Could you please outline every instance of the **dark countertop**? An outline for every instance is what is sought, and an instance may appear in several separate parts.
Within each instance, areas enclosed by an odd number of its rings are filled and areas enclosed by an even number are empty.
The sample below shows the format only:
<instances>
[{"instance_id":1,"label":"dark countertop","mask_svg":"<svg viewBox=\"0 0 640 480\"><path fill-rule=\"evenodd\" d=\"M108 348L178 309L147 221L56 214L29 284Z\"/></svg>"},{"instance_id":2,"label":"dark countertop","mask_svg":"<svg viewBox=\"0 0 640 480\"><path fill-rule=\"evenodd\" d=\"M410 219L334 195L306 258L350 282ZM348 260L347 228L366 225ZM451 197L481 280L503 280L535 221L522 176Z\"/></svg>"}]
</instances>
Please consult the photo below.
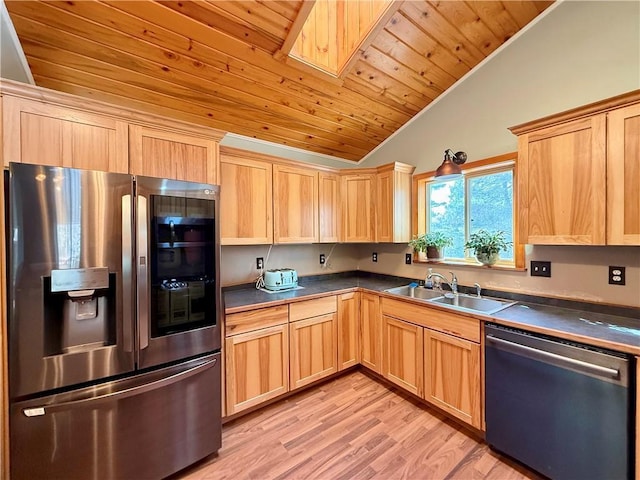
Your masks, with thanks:
<instances>
[{"instance_id":1,"label":"dark countertop","mask_svg":"<svg viewBox=\"0 0 640 480\"><path fill-rule=\"evenodd\" d=\"M408 284L415 280L399 277L377 275L364 272L347 272L335 274L301 277L297 283L304 288L280 293L268 293L251 286L227 287L223 289L225 313L234 313L254 308L258 305L264 307L306 299L334 292L338 293L360 288L381 292L386 289Z\"/></svg>"},{"instance_id":2,"label":"dark countertop","mask_svg":"<svg viewBox=\"0 0 640 480\"><path fill-rule=\"evenodd\" d=\"M506 298L518 301L517 304L490 315L478 314L473 316L481 320L559 337L592 345L640 355L640 308L624 307L509 293L497 291L483 291L485 296ZM223 295L226 313L234 313L261 307L273 306L317 297L332 293L342 293L359 288L380 292L390 288L408 284L415 280L406 278L375 274L367 272L346 272L342 273L299 278L299 284L303 289L279 293L266 293L248 285L223 288ZM386 294L392 297L440 309L462 313L443 306L401 296ZM461 292L469 288L462 286Z\"/></svg>"}]
</instances>

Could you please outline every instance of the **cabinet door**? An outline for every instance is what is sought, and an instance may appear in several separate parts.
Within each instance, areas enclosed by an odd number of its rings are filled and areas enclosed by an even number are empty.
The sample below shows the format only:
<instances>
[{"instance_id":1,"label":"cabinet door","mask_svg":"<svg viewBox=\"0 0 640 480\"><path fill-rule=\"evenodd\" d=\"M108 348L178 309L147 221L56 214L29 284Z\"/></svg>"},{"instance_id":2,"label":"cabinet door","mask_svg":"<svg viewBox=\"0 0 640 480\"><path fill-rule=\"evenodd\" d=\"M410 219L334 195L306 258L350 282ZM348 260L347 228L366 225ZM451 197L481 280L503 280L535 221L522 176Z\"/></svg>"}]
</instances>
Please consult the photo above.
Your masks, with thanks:
<instances>
[{"instance_id":1,"label":"cabinet door","mask_svg":"<svg viewBox=\"0 0 640 480\"><path fill-rule=\"evenodd\" d=\"M294 322L289 324L290 332L290 342L291 362L290 369L292 390L301 387L333 373L337 372L337 344L336 339L337 333L336 314L334 313Z\"/></svg>"},{"instance_id":2,"label":"cabinet door","mask_svg":"<svg viewBox=\"0 0 640 480\"><path fill-rule=\"evenodd\" d=\"M220 217L221 239L221 245L235 245L268 244L273 243L272 200L272 165L266 162L232 156L228 156L223 153L221 157L220 167L221 187L220 191L221 201Z\"/></svg>"},{"instance_id":3,"label":"cabinet door","mask_svg":"<svg viewBox=\"0 0 640 480\"><path fill-rule=\"evenodd\" d=\"M480 346L472 342L428 329L424 329L425 359L425 399L458 418L479 429L481 428L481 382L480 359Z\"/></svg>"},{"instance_id":4,"label":"cabinet door","mask_svg":"<svg viewBox=\"0 0 640 480\"><path fill-rule=\"evenodd\" d=\"M361 296L360 322L361 344L361 361L362 365L377 373L382 373L381 363L382 353L382 321L380 307L380 297L374 294L362 293Z\"/></svg>"},{"instance_id":5,"label":"cabinet door","mask_svg":"<svg viewBox=\"0 0 640 480\"><path fill-rule=\"evenodd\" d=\"M376 208L376 242L406 243L411 239L411 185L412 177L410 173L393 170L377 173Z\"/></svg>"},{"instance_id":6,"label":"cabinet door","mask_svg":"<svg viewBox=\"0 0 640 480\"><path fill-rule=\"evenodd\" d=\"M287 392L289 388L288 324L276 326L226 338L225 346L226 350L226 372L227 416L235 413Z\"/></svg>"},{"instance_id":7,"label":"cabinet door","mask_svg":"<svg viewBox=\"0 0 640 480\"><path fill-rule=\"evenodd\" d=\"M606 154L606 113L553 126L519 136L518 181L520 236L521 243L538 244L605 244Z\"/></svg>"},{"instance_id":8,"label":"cabinet door","mask_svg":"<svg viewBox=\"0 0 640 480\"><path fill-rule=\"evenodd\" d=\"M273 169L274 207L274 243L309 243L318 242L318 172L310 169L300 168L278 165L274 165Z\"/></svg>"},{"instance_id":9,"label":"cabinet door","mask_svg":"<svg viewBox=\"0 0 640 480\"><path fill-rule=\"evenodd\" d=\"M342 176L342 186L341 190L342 196L343 234L343 240L346 242L371 242L375 241L375 227L374 223L375 213L374 209L375 183L375 175L371 174L350 175Z\"/></svg>"},{"instance_id":10,"label":"cabinet door","mask_svg":"<svg viewBox=\"0 0 640 480\"><path fill-rule=\"evenodd\" d=\"M640 103L609 112L607 122L607 139L608 143L607 160L607 244L618 245L640 245Z\"/></svg>"},{"instance_id":11,"label":"cabinet door","mask_svg":"<svg viewBox=\"0 0 640 480\"><path fill-rule=\"evenodd\" d=\"M385 315L381 318L383 322L383 350L382 361L384 377L408 391L418 396L422 396L423 392L423 328Z\"/></svg>"},{"instance_id":12,"label":"cabinet door","mask_svg":"<svg viewBox=\"0 0 640 480\"><path fill-rule=\"evenodd\" d=\"M177 133L135 125L130 125L130 168L131 174L188 181L211 184L217 184L218 143L215 141L186 133Z\"/></svg>"},{"instance_id":13,"label":"cabinet door","mask_svg":"<svg viewBox=\"0 0 640 480\"><path fill-rule=\"evenodd\" d=\"M3 151L4 165L8 166L9 162L19 162L44 165L68 167L122 173L128 173L128 141L127 123L114 118L30 100L5 96L3 100Z\"/></svg>"},{"instance_id":14,"label":"cabinet door","mask_svg":"<svg viewBox=\"0 0 640 480\"><path fill-rule=\"evenodd\" d=\"M359 322L360 306L360 294L356 292L343 294L338 297L338 335L337 339L338 347L338 371L356 365L360 362Z\"/></svg>"},{"instance_id":15,"label":"cabinet door","mask_svg":"<svg viewBox=\"0 0 640 480\"><path fill-rule=\"evenodd\" d=\"M319 172L319 242L324 243L335 243L340 241L340 183L338 175L324 172Z\"/></svg>"}]
</instances>

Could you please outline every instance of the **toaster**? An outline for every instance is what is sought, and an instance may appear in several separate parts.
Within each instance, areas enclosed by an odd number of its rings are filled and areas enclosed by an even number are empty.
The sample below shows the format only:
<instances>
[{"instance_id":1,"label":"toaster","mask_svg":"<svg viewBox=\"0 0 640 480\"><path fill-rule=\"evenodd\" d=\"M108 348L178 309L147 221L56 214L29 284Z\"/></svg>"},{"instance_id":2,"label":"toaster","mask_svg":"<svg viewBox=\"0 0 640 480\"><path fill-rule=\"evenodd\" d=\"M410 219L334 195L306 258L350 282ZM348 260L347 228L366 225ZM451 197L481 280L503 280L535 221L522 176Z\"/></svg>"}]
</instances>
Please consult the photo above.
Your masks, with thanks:
<instances>
[{"instance_id":1,"label":"toaster","mask_svg":"<svg viewBox=\"0 0 640 480\"><path fill-rule=\"evenodd\" d=\"M281 269L268 270L264 272L264 288L271 290L281 290L294 288L298 286L298 278L296 270L288 268Z\"/></svg>"}]
</instances>

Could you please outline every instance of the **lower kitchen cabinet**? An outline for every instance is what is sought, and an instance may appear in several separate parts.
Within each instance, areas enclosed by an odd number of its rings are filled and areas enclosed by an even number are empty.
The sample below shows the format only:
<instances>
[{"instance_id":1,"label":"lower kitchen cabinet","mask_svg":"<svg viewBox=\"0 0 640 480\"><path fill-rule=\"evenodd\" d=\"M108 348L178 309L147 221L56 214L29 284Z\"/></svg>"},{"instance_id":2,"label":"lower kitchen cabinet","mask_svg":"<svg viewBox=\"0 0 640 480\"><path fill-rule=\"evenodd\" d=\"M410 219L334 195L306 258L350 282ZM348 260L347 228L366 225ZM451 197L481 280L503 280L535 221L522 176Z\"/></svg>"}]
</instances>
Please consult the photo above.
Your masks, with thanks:
<instances>
[{"instance_id":1,"label":"lower kitchen cabinet","mask_svg":"<svg viewBox=\"0 0 640 480\"><path fill-rule=\"evenodd\" d=\"M408 391L418 396L423 396L423 328L407 322L383 315L382 319L383 329L383 336L382 373L384 377Z\"/></svg>"},{"instance_id":2,"label":"lower kitchen cabinet","mask_svg":"<svg viewBox=\"0 0 640 480\"><path fill-rule=\"evenodd\" d=\"M380 296L368 293L362 293L360 303L360 329L361 351L360 361L362 365L377 373L382 373L381 363L382 355L382 323L380 307Z\"/></svg>"},{"instance_id":3,"label":"lower kitchen cabinet","mask_svg":"<svg viewBox=\"0 0 640 480\"><path fill-rule=\"evenodd\" d=\"M425 399L456 417L475 427L480 429L482 420L481 409L481 381L480 358L480 345L467 340L427 329L424 329Z\"/></svg>"},{"instance_id":4,"label":"lower kitchen cabinet","mask_svg":"<svg viewBox=\"0 0 640 480\"><path fill-rule=\"evenodd\" d=\"M337 338L338 356L338 371L357 365L360 361L360 339L359 328L360 302L360 293L356 292L350 292L338 296L338 311L337 324L338 334Z\"/></svg>"},{"instance_id":5,"label":"lower kitchen cabinet","mask_svg":"<svg viewBox=\"0 0 640 480\"><path fill-rule=\"evenodd\" d=\"M225 344L226 352L226 383L227 415L233 414L285 393L289 390L289 335L288 324L284 324L240 334L226 338Z\"/></svg>"},{"instance_id":6,"label":"lower kitchen cabinet","mask_svg":"<svg viewBox=\"0 0 640 480\"><path fill-rule=\"evenodd\" d=\"M291 390L295 389L337 372L337 313L330 313L289 323L290 339L290 360Z\"/></svg>"}]
</instances>

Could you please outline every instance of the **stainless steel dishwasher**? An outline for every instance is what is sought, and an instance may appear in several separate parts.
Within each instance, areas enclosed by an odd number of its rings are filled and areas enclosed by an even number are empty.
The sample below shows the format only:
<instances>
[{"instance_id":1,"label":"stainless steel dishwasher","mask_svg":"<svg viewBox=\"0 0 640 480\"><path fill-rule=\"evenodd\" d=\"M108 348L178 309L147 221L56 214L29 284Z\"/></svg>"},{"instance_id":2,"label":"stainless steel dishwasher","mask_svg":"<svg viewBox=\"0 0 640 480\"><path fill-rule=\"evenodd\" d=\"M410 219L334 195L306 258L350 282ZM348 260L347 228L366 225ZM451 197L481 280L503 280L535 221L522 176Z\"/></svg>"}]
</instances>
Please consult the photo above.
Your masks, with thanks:
<instances>
[{"instance_id":1,"label":"stainless steel dishwasher","mask_svg":"<svg viewBox=\"0 0 640 480\"><path fill-rule=\"evenodd\" d=\"M493 447L552 479L630 479L633 474L634 423L633 362L631 356L487 323L485 330L486 441Z\"/></svg>"}]
</instances>

